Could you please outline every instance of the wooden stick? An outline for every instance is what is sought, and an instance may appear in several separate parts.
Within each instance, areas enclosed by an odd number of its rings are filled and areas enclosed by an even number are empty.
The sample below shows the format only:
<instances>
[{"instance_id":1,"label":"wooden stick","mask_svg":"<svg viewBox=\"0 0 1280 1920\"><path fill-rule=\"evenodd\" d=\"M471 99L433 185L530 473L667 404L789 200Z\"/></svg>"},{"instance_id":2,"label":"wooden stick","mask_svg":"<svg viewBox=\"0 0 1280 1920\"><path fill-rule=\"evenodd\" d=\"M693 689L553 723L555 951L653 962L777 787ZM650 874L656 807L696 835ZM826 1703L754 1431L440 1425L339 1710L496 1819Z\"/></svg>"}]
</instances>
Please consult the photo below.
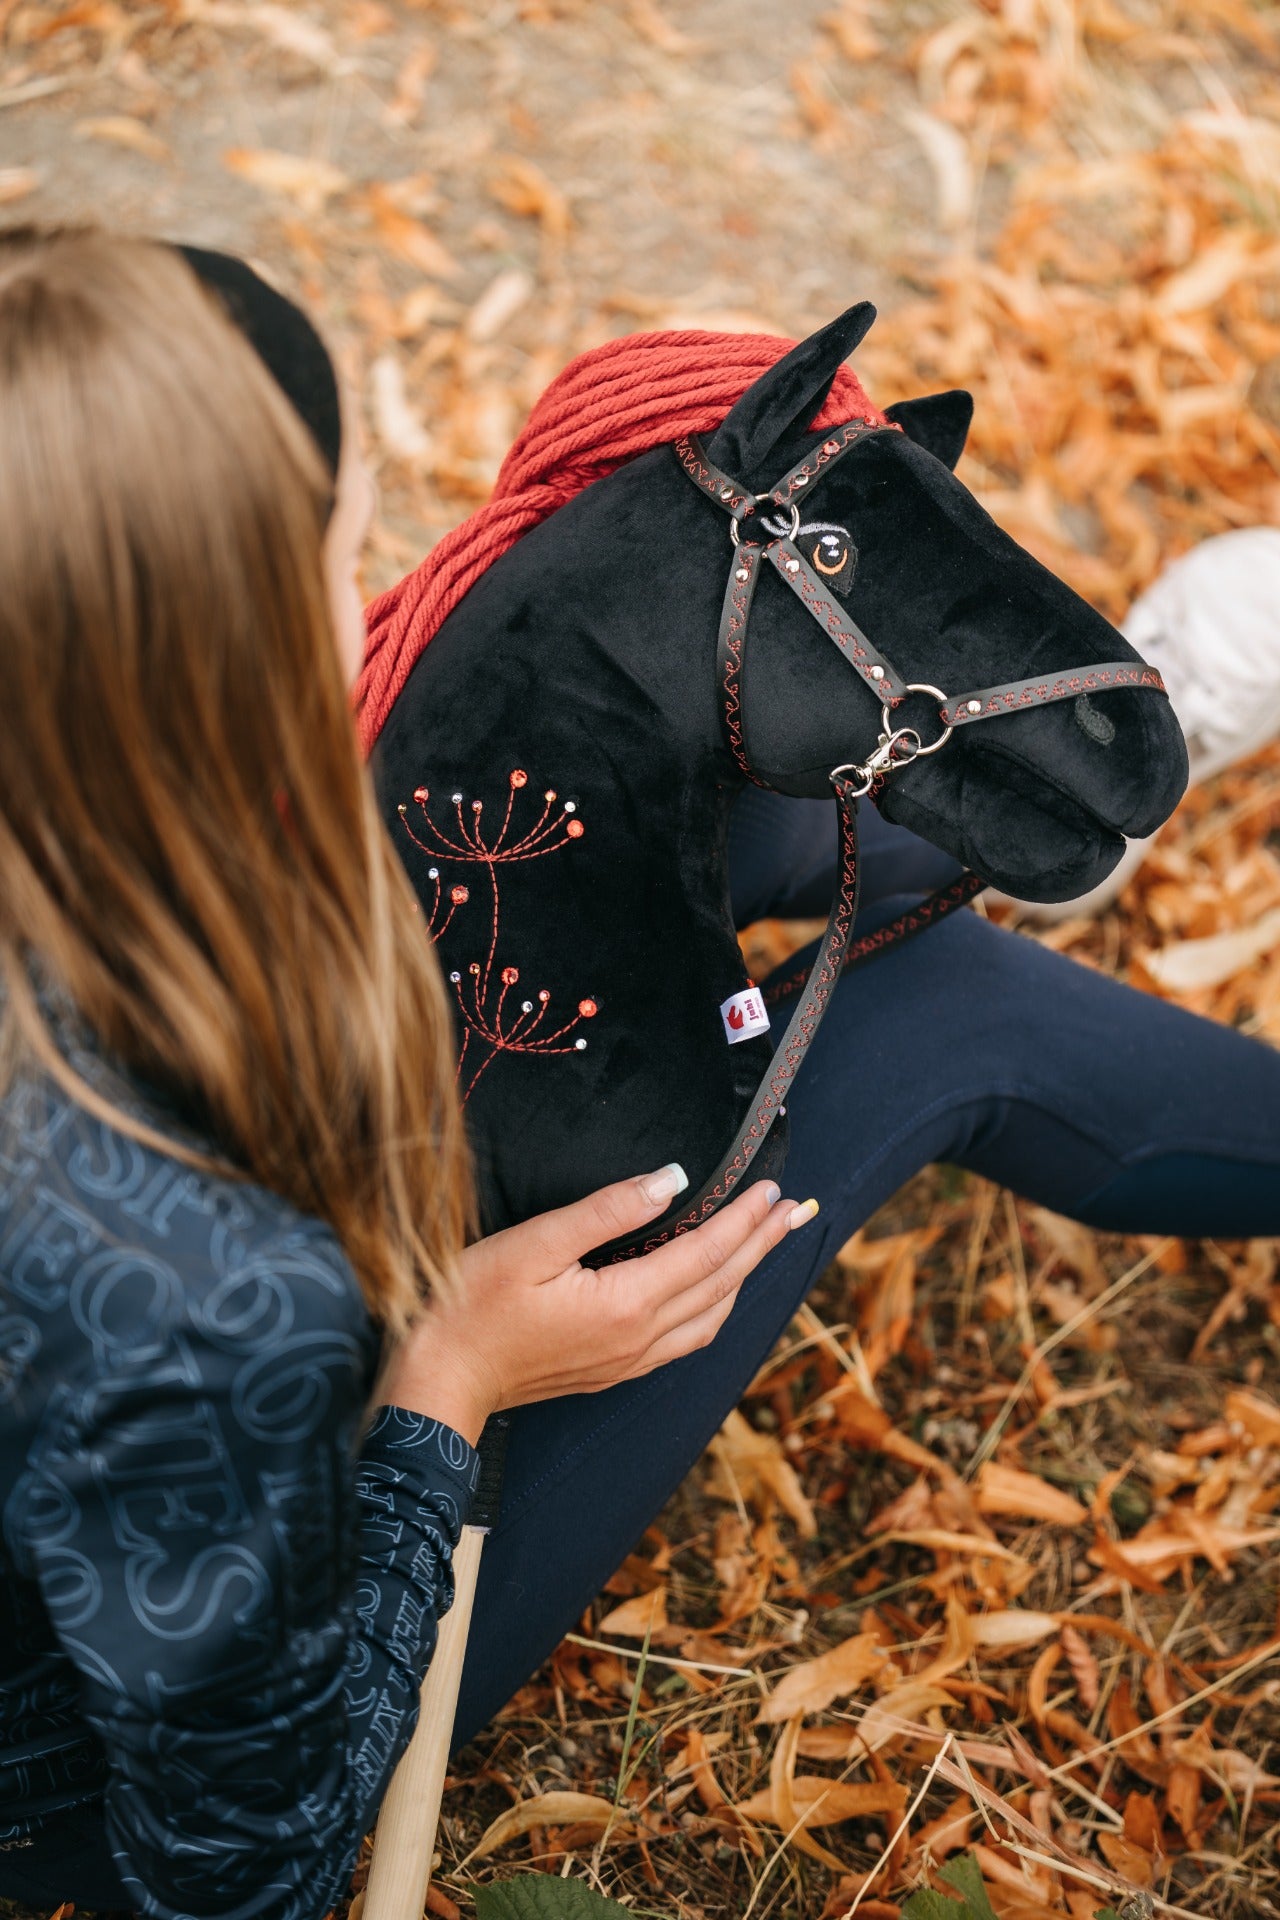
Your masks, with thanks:
<instances>
[{"instance_id":1,"label":"wooden stick","mask_svg":"<svg viewBox=\"0 0 1280 1920\"><path fill-rule=\"evenodd\" d=\"M442 1621L435 1653L422 1687L419 1720L412 1739L396 1769L380 1808L361 1920L422 1920L435 1846L442 1796L485 1530L469 1526L463 1530L452 1560L455 1592L454 1603Z\"/></svg>"}]
</instances>

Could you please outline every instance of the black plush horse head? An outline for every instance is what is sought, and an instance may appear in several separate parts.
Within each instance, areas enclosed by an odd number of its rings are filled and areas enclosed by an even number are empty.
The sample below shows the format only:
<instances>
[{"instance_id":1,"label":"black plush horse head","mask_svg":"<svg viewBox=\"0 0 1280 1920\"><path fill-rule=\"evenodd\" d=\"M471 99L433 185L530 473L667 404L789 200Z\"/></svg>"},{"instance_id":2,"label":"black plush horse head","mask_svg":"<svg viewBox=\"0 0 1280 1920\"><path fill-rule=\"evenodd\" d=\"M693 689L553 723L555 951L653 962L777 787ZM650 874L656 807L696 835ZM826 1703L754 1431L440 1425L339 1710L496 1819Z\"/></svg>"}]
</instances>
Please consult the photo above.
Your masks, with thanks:
<instances>
[{"instance_id":1,"label":"black plush horse head","mask_svg":"<svg viewBox=\"0 0 1280 1920\"><path fill-rule=\"evenodd\" d=\"M1187 780L1184 743L1158 679L1103 618L1005 536L953 475L972 409L962 393L914 401L821 434L809 430L842 363L875 317L863 304L804 342L753 384L704 446L692 437L635 458L536 526L482 575L417 661L382 730L375 762L380 794L456 999L461 1069L489 1227L503 1225L650 1166L679 1159L693 1182L656 1234L703 1218L745 1179L781 1170L783 1096L848 945L853 804L860 793L1008 893L1046 900L1072 898L1104 879L1130 836L1150 834L1174 808ZM778 1053L751 997L727 899L726 843L729 808L747 778L794 796L833 791L846 820L846 867L828 946Z\"/></svg>"}]
</instances>

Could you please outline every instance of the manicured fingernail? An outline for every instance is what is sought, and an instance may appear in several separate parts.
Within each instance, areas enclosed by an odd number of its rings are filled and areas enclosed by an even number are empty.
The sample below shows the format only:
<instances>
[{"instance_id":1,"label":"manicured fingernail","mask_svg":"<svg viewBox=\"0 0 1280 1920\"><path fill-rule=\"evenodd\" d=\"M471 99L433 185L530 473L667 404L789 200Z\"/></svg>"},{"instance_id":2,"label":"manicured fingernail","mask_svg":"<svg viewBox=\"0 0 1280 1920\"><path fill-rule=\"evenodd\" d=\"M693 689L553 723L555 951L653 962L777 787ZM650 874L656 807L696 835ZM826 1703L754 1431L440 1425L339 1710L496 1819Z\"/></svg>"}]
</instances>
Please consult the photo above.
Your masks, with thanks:
<instances>
[{"instance_id":1,"label":"manicured fingernail","mask_svg":"<svg viewBox=\"0 0 1280 1920\"><path fill-rule=\"evenodd\" d=\"M688 1177L681 1164L673 1162L653 1173L640 1179L641 1190L647 1200L654 1205L667 1202L685 1190L689 1184Z\"/></svg>"},{"instance_id":2,"label":"manicured fingernail","mask_svg":"<svg viewBox=\"0 0 1280 1920\"><path fill-rule=\"evenodd\" d=\"M814 1218L820 1210L818 1201L813 1197L794 1208L788 1217L788 1230L796 1230Z\"/></svg>"},{"instance_id":3,"label":"manicured fingernail","mask_svg":"<svg viewBox=\"0 0 1280 1920\"><path fill-rule=\"evenodd\" d=\"M769 1208L775 1205L781 1196L779 1186L771 1181L767 1181L762 1184Z\"/></svg>"}]
</instances>

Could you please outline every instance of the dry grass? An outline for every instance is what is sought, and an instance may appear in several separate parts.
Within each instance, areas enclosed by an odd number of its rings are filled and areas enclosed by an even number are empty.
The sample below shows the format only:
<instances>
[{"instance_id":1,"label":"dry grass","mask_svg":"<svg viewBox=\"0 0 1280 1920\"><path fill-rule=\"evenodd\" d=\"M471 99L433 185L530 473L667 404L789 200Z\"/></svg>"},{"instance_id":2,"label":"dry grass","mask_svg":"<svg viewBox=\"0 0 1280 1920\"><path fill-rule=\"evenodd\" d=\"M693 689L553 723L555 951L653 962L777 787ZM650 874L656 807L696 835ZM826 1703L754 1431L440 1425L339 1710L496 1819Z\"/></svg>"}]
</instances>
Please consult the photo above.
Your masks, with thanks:
<instances>
[{"instance_id":1,"label":"dry grass","mask_svg":"<svg viewBox=\"0 0 1280 1920\"><path fill-rule=\"evenodd\" d=\"M783 14L757 0L344 1L285 8L223 0L0 0L0 194L18 212L88 211L253 250L324 313L363 392L384 501L369 585L384 585L486 492L505 447L539 388L574 351L626 328L690 321L801 330L866 290L886 308L858 366L878 398L965 384L979 401L964 477L1015 535L1114 616L1169 558L1225 527L1280 522L1280 10L1229 0L799 0ZM712 1450L570 1638L456 1767L432 1909L452 1917L476 1880L537 1866L586 1875L643 1914L889 1918L950 1852L972 1846L1001 1920L1084 1914L1148 1889L1152 1909L1241 1919L1280 1912L1280 1518L1280 1293L1276 1244L1188 1246L1093 1236L946 1168L920 1177L843 1254ZM1048 936L1085 962L1179 997L1198 1011L1280 1039L1280 941L1215 969L1187 942L1251 929L1280 905L1280 747L1191 795L1114 911ZM779 958L803 930L755 929L755 953Z\"/></svg>"}]
</instances>

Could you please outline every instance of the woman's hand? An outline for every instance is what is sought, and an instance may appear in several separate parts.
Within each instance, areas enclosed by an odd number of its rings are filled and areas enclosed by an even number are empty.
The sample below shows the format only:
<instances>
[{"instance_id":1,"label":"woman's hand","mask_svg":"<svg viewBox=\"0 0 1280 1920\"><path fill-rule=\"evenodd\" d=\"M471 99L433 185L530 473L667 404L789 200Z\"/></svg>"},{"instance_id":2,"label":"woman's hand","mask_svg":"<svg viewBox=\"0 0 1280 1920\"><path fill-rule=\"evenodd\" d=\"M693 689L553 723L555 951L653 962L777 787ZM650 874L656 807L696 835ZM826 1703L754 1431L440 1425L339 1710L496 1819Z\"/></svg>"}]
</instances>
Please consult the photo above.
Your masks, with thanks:
<instances>
[{"instance_id":1,"label":"woman's hand","mask_svg":"<svg viewBox=\"0 0 1280 1920\"><path fill-rule=\"evenodd\" d=\"M637 1376L709 1344L730 1312L744 1278L785 1235L817 1213L817 1203L782 1201L773 1182L757 1183L703 1224L652 1253L595 1271L580 1265L583 1254L660 1216L687 1183L681 1168L676 1166L604 1188L576 1204L542 1215L474 1244L462 1254L459 1285L448 1300L432 1299L394 1358L378 1397L449 1424L474 1444L490 1412L571 1393L593 1392Z\"/></svg>"}]
</instances>

